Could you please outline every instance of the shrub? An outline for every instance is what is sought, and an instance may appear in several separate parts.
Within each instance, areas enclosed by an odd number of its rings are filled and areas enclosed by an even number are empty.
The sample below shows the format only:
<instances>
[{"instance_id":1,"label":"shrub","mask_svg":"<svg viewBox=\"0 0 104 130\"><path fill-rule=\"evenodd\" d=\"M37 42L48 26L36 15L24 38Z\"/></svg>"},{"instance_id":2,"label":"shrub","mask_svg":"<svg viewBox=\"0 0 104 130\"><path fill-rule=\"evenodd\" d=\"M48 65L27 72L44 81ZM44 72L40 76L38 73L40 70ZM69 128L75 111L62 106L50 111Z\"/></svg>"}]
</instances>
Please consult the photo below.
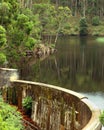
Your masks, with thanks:
<instances>
[{"instance_id":1,"label":"shrub","mask_svg":"<svg viewBox=\"0 0 104 130\"><path fill-rule=\"evenodd\" d=\"M75 31L78 31L79 29L78 25L77 27L76 25L74 28Z\"/></svg>"},{"instance_id":2,"label":"shrub","mask_svg":"<svg viewBox=\"0 0 104 130\"><path fill-rule=\"evenodd\" d=\"M24 129L22 125L21 118L22 118L19 112L16 111L16 108L12 107L8 104L3 102L2 98L0 96L0 130L23 130Z\"/></svg>"},{"instance_id":3,"label":"shrub","mask_svg":"<svg viewBox=\"0 0 104 130\"><path fill-rule=\"evenodd\" d=\"M88 33L88 25L86 20L87 19L83 17L83 18L80 19L80 35L87 35Z\"/></svg>"},{"instance_id":4,"label":"shrub","mask_svg":"<svg viewBox=\"0 0 104 130\"><path fill-rule=\"evenodd\" d=\"M0 25L0 47L2 47L6 45L6 40L7 42L6 35L6 31L4 27Z\"/></svg>"},{"instance_id":5,"label":"shrub","mask_svg":"<svg viewBox=\"0 0 104 130\"><path fill-rule=\"evenodd\" d=\"M92 18L92 25L94 26L98 26L100 23L99 18L100 17L96 16Z\"/></svg>"},{"instance_id":6,"label":"shrub","mask_svg":"<svg viewBox=\"0 0 104 130\"><path fill-rule=\"evenodd\" d=\"M104 125L104 111L103 111L100 116L99 119L102 125Z\"/></svg>"},{"instance_id":7,"label":"shrub","mask_svg":"<svg viewBox=\"0 0 104 130\"><path fill-rule=\"evenodd\" d=\"M0 64L3 64L7 61L6 56L4 53L0 52Z\"/></svg>"},{"instance_id":8,"label":"shrub","mask_svg":"<svg viewBox=\"0 0 104 130\"><path fill-rule=\"evenodd\" d=\"M30 96L28 96L24 98L22 103L24 111L25 111L25 113L29 115L30 116L31 116L32 106L32 97Z\"/></svg>"}]
</instances>

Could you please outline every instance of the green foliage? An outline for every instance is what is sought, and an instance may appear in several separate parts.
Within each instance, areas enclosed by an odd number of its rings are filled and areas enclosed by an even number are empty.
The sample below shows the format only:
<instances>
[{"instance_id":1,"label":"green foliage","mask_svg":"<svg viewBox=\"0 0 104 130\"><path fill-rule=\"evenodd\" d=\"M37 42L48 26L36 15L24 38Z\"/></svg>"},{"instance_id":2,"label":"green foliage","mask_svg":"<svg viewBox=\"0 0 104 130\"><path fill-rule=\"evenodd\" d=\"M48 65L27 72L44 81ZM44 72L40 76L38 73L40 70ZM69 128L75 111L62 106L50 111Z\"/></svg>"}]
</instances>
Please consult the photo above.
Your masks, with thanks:
<instances>
[{"instance_id":1,"label":"green foliage","mask_svg":"<svg viewBox=\"0 0 104 130\"><path fill-rule=\"evenodd\" d=\"M32 101L33 101L31 96L28 96L24 98L22 104L23 104L23 108L25 108L27 110L32 109Z\"/></svg>"},{"instance_id":2,"label":"green foliage","mask_svg":"<svg viewBox=\"0 0 104 130\"><path fill-rule=\"evenodd\" d=\"M16 20L12 20L12 24L8 26L8 31L7 29L8 33L9 39L8 38L9 46L8 50L12 50L13 52L12 54L11 51L6 51L10 54L7 55L10 57L10 55L13 57L15 57L14 60L16 59L17 61L17 58L20 59L18 56L23 56L23 55L25 51L25 50L30 49L34 49L34 45L38 43L40 38L40 34L41 28L40 22L38 16L39 15L33 15L31 10L27 9L25 12L23 9L24 14L22 13L17 15L17 16Z\"/></svg>"},{"instance_id":3,"label":"green foliage","mask_svg":"<svg viewBox=\"0 0 104 130\"><path fill-rule=\"evenodd\" d=\"M4 46L5 45L7 40L6 37L6 31L4 27L2 26L0 26L0 47Z\"/></svg>"},{"instance_id":4,"label":"green foliage","mask_svg":"<svg viewBox=\"0 0 104 130\"><path fill-rule=\"evenodd\" d=\"M83 17L83 18L80 19L80 35L87 35L88 33L88 25L86 20L87 19Z\"/></svg>"},{"instance_id":5,"label":"green foliage","mask_svg":"<svg viewBox=\"0 0 104 130\"><path fill-rule=\"evenodd\" d=\"M103 111L100 116L99 119L102 125L104 125L104 111Z\"/></svg>"},{"instance_id":6,"label":"green foliage","mask_svg":"<svg viewBox=\"0 0 104 130\"><path fill-rule=\"evenodd\" d=\"M16 108L12 107L6 103L5 104L1 98L0 99L0 130L23 130L23 128L22 124L21 119L22 118L19 112L17 112Z\"/></svg>"},{"instance_id":7,"label":"green foliage","mask_svg":"<svg viewBox=\"0 0 104 130\"><path fill-rule=\"evenodd\" d=\"M39 41L31 37L30 36L25 44L25 46L31 50L32 50L32 49L38 42Z\"/></svg>"},{"instance_id":8,"label":"green foliage","mask_svg":"<svg viewBox=\"0 0 104 130\"><path fill-rule=\"evenodd\" d=\"M24 28L26 23L29 22L29 17L23 14L19 14L17 18L17 24L22 30Z\"/></svg>"},{"instance_id":9,"label":"green foliage","mask_svg":"<svg viewBox=\"0 0 104 130\"><path fill-rule=\"evenodd\" d=\"M33 10L34 14L38 14L37 13L39 14L39 18L41 22L42 28L43 26L43 30L42 34L45 34L43 33L50 35L57 33L59 33L63 31L65 28L67 23L68 26L68 24L71 13L70 9L67 7L61 7L63 6L56 8L58 9L54 8L56 7L50 4L45 4L41 3L39 4L34 4L34 6Z\"/></svg>"},{"instance_id":10,"label":"green foliage","mask_svg":"<svg viewBox=\"0 0 104 130\"><path fill-rule=\"evenodd\" d=\"M31 31L34 26L33 22L31 20L30 22L26 22L24 25L25 29L24 29L27 35L29 35Z\"/></svg>"},{"instance_id":11,"label":"green foliage","mask_svg":"<svg viewBox=\"0 0 104 130\"><path fill-rule=\"evenodd\" d=\"M4 53L0 52L0 64L3 64L7 61L6 56Z\"/></svg>"},{"instance_id":12,"label":"green foliage","mask_svg":"<svg viewBox=\"0 0 104 130\"><path fill-rule=\"evenodd\" d=\"M57 15L56 19L58 20L56 20L58 29L56 30L59 31L59 34L61 30L61 32L67 27L65 26L69 27L67 26L69 22L68 20L70 19L71 13L70 9L67 7L58 7L57 13L56 17Z\"/></svg>"},{"instance_id":13,"label":"green foliage","mask_svg":"<svg viewBox=\"0 0 104 130\"><path fill-rule=\"evenodd\" d=\"M9 15L10 11L9 13L10 9L10 4L7 2L4 2L0 3L0 21L1 25L6 24L9 22Z\"/></svg>"},{"instance_id":14,"label":"green foliage","mask_svg":"<svg viewBox=\"0 0 104 130\"><path fill-rule=\"evenodd\" d=\"M32 21L30 21L29 17L23 14L19 14L17 18L17 25L19 29L28 35L29 35L34 25Z\"/></svg>"},{"instance_id":15,"label":"green foliage","mask_svg":"<svg viewBox=\"0 0 104 130\"><path fill-rule=\"evenodd\" d=\"M30 6L29 7L30 3L23 3L16 0L5 0L0 2L0 22L2 26L4 27L0 26L0 47L4 47L4 45L7 45L5 50L4 50L8 60L13 61L14 60L21 59L18 57L23 56L24 52L28 49L34 50L35 45L39 43L41 43L41 36L45 34L52 35L59 34L57 33L64 32L62 33L66 32L66 30L70 29L69 22L68 24L69 17L71 13L70 9L67 7L62 7L62 6L57 8L52 4L50 4L50 1L41 1L33 2L34 5ZM52 40L45 39L43 42L51 41Z\"/></svg>"},{"instance_id":16,"label":"green foliage","mask_svg":"<svg viewBox=\"0 0 104 130\"><path fill-rule=\"evenodd\" d=\"M94 26L98 26L100 23L99 17L97 16L96 16L92 18L92 25Z\"/></svg>"}]
</instances>

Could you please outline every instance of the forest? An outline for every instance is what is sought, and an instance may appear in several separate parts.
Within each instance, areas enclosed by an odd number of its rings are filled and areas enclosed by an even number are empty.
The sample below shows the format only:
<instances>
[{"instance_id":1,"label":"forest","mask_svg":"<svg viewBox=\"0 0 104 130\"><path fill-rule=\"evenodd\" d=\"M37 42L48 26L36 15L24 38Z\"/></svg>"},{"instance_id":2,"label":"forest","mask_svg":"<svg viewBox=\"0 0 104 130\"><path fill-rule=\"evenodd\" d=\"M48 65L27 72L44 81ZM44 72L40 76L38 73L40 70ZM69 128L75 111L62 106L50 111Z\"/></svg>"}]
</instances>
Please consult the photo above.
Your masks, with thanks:
<instances>
[{"instance_id":1,"label":"forest","mask_svg":"<svg viewBox=\"0 0 104 130\"><path fill-rule=\"evenodd\" d=\"M27 50L32 50L32 51L40 44L55 44L56 41L57 43L58 36L63 35L75 35L84 36L82 35L103 36L104 34L104 1L102 0L1 0L0 3L0 62L1 66L5 66L9 63L21 61L20 60L21 57L25 56L26 49ZM53 39L52 41L53 37L54 35L54 41ZM17 67L15 66L10 66L13 67Z\"/></svg>"}]
</instances>

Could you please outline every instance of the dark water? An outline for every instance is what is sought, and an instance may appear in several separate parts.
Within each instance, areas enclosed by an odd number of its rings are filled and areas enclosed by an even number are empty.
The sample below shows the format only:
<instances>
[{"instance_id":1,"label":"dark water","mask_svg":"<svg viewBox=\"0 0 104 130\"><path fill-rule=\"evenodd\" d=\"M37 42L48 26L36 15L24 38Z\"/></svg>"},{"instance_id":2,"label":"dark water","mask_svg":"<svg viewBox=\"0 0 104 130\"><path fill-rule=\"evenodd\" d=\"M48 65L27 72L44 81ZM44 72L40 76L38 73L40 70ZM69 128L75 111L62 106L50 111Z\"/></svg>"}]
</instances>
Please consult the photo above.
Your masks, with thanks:
<instances>
[{"instance_id":1,"label":"dark water","mask_svg":"<svg viewBox=\"0 0 104 130\"><path fill-rule=\"evenodd\" d=\"M37 64L28 65L27 69L26 69L25 73L22 73L22 78L28 80L41 82L55 85L69 89L82 93L85 95L99 107L104 110L104 45L103 43L99 43L96 41L96 37L60 37L56 45L57 51L55 54L50 56L43 61L38 61Z\"/></svg>"}]
</instances>

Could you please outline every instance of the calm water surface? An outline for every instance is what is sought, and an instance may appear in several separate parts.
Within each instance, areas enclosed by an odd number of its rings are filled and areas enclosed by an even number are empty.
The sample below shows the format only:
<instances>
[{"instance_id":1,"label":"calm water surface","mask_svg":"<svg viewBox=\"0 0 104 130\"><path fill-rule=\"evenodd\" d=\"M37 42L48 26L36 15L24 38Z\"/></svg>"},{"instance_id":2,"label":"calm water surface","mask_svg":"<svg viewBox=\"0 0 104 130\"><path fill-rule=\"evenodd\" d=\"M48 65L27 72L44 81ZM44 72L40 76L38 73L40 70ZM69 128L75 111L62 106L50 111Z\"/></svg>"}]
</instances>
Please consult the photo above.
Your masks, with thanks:
<instances>
[{"instance_id":1,"label":"calm water surface","mask_svg":"<svg viewBox=\"0 0 104 130\"><path fill-rule=\"evenodd\" d=\"M38 61L37 64L30 63L27 67L23 68L27 70L22 70L22 79L41 82L55 85L69 89L79 92L83 94L96 104L99 108L104 109L104 45L103 43L99 43L96 41L96 37L60 37L56 45L57 51L55 54L50 56L43 61Z\"/></svg>"}]
</instances>

